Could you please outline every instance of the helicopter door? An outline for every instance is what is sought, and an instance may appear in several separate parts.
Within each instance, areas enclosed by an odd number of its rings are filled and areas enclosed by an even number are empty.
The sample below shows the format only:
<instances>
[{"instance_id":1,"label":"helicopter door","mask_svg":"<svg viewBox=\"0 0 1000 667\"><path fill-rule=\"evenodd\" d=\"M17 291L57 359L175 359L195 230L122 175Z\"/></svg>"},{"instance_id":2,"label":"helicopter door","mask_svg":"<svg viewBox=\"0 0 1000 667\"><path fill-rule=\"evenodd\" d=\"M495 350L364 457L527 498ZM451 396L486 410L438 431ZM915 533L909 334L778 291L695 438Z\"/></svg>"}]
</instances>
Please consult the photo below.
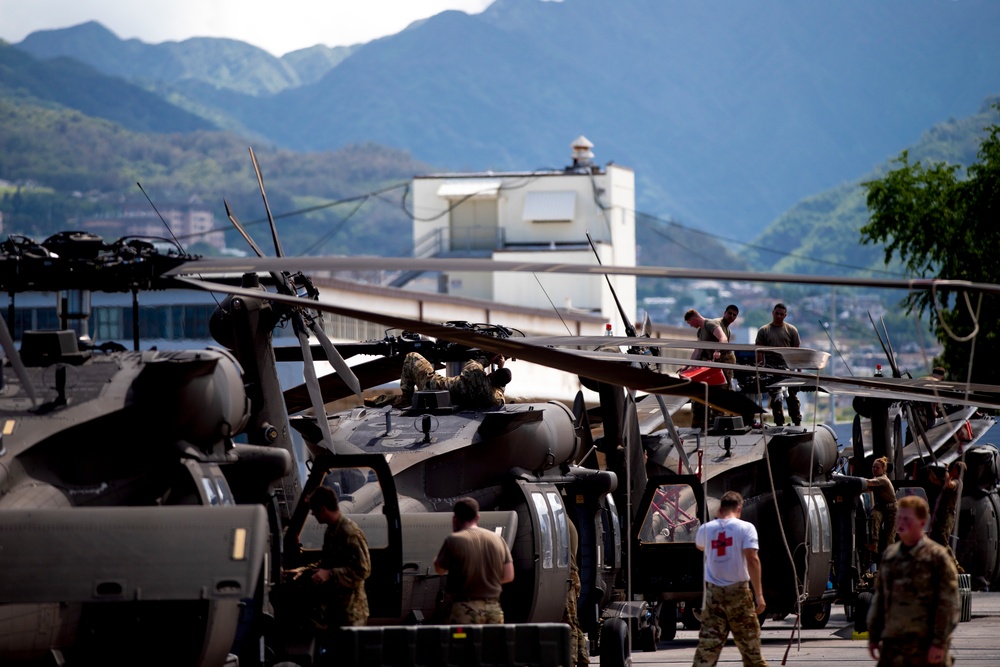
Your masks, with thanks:
<instances>
[{"instance_id":1,"label":"helicopter door","mask_svg":"<svg viewBox=\"0 0 1000 667\"><path fill-rule=\"evenodd\" d=\"M632 539L633 551L633 590L654 599L675 600L692 599L701 595L703 575L703 555L694 542L701 521L704 504L703 488L696 475L667 475L653 477L649 480L637 513Z\"/></svg>"},{"instance_id":2,"label":"helicopter door","mask_svg":"<svg viewBox=\"0 0 1000 667\"><path fill-rule=\"evenodd\" d=\"M505 590L501 602L509 622L558 622L562 619L565 606L570 564L569 553L569 533L566 511L557 487L551 484L519 481L517 487L523 499L517 506L518 530L512 549L515 568L515 579Z\"/></svg>"},{"instance_id":3,"label":"helicopter door","mask_svg":"<svg viewBox=\"0 0 1000 667\"><path fill-rule=\"evenodd\" d=\"M384 455L322 455L315 459L285 536L285 568L294 567L318 561L322 550L325 526L320 525L310 513L306 500L315 488L323 484L337 491L341 512L357 524L365 532L371 563L371 574L365 584L371 618L400 618L402 605L402 543L400 514L394 481Z\"/></svg>"}]
</instances>

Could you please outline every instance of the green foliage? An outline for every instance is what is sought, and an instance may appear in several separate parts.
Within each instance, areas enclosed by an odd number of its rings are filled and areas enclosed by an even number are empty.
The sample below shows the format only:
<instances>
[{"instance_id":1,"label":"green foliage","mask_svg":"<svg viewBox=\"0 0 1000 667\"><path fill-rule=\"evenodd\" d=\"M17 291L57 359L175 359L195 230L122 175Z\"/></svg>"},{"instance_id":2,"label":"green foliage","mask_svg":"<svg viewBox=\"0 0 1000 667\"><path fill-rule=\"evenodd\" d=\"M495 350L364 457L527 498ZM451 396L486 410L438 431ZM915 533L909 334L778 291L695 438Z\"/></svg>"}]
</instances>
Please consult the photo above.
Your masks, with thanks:
<instances>
[{"instance_id":1,"label":"green foliage","mask_svg":"<svg viewBox=\"0 0 1000 667\"><path fill-rule=\"evenodd\" d=\"M893 164L898 165L880 178L863 182L872 219L860 229L862 243L884 245L884 259L887 264L898 258L909 274L918 277L995 283L1000 272L1000 260L996 251L1000 238L1000 127L995 123L986 128L987 135L980 144L977 161L963 173L959 165L942 162L912 163L906 150ZM1000 299L993 295L980 295L951 290L937 293L912 292L905 301L907 308L921 314L932 311L934 332L944 347L943 360L953 377L965 378L971 366L973 382L996 383L1000 378L1000 333L991 329L1000 318ZM1000 112L1000 102L992 107Z\"/></svg>"},{"instance_id":2,"label":"green foliage","mask_svg":"<svg viewBox=\"0 0 1000 667\"><path fill-rule=\"evenodd\" d=\"M98 214L115 214L124 200L146 201L135 185L139 182L155 202L186 200L195 194L212 207L219 228L230 230L222 200L227 197L239 219L252 228L266 225L266 216L244 138L226 132L199 132L179 134L149 134L130 131L120 125L72 111L35 106L0 98L0 178L19 185L0 199L6 233L20 233L40 239L69 227L76 227L81 218ZM410 244L410 217L394 193L392 199L373 199L344 221L358 203L329 204L396 183L406 183L414 173L431 170L429 166L413 161L408 154L369 143L322 153L297 153L265 146L255 147L271 205L287 254L299 254L323 239L315 254L407 254ZM270 235L265 226L255 233L260 244ZM244 243L233 233L227 243L241 249ZM302 208L325 206L306 214L294 213Z\"/></svg>"}]
</instances>

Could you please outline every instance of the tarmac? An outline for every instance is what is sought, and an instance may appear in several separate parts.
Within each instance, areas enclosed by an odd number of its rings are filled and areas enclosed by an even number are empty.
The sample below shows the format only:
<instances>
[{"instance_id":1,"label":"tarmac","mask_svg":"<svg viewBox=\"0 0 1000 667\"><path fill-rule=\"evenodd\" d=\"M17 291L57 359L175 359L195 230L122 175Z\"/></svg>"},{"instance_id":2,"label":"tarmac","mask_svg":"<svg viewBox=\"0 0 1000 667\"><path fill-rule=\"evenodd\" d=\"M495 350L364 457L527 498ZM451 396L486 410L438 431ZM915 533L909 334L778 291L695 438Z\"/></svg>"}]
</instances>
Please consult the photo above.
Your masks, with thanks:
<instances>
[{"instance_id":1,"label":"tarmac","mask_svg":"<svg viewBox=\"0 0 1000 667\"><path fill-rule=\"evenodd\" d=\"M762 653L771 666L782 665L835 667L851 665L874 665L875 661L869 657L867 639L844 639L837 635L837 630L850 637L853 623L848 623L843 606L835 606L832 611L829 623L825 629L794 632L794 617L790 616L781 621L767 620L762 627ZM1000 592L972 592L972 620L959 624L954 635L952 651L956 667L1000 667ZM634 651L631 655L631 665L691 666L696 646L698 631L682 629L680 625L675 639L669 642L661 641L655 652ZM718 665L723 666L743 665L739 652L730 638L721 653ZM598 657L591 657L591 665L600 664Z\"/></svg>"}]
</instances>

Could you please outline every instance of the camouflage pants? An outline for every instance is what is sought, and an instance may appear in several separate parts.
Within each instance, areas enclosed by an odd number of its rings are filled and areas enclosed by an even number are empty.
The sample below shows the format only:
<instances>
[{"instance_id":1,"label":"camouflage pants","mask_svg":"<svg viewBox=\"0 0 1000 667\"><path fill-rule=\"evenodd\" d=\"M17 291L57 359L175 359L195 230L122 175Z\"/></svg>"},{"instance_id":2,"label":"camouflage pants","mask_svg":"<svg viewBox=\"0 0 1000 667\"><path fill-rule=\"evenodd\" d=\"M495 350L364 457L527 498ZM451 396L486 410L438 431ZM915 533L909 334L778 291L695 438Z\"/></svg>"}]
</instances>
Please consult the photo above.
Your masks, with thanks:
<instances>
[{"instance_id":1,"label":"camouflage pants","mask_svg":"<svg viewBox=\"0 0 1000 667\"><path fill-rule=\"evenodd\" d=\"M570 626L570 652L572 664L579 665L589 665L589 646L585 635L579 623L577 602L581 589L581 583L578 573L571 569L570 580L570 586L568 587L563 622Z\"/></svg>"},{"instance_id":2,"label":"camouflage pants","mask_svg":"<svg viewBox=\"0 0 1000 667\"><path fill-rule=\"evenodd\" d=\"M400 380L401 402L404 406L410 406L414 390L448 390L453 404L468 407L490 407L504 404L504 390L493 387L483 365L477 361L469 361L464 364L460 375L448 377L437 374L432 364L418 353L410 352L404 359Z\"/></svg>"},{"instance_id":3,"label":"camouflage pants","mask_svg":"<svg viewBox=\"0 0 1000 667\"><path fill-rule=\"evenodd\" d=\"M753 596L747 583L743 582L724 587L707 584L706 598L702 613L699 643L694 656L693 667L710 667L715 665L731 630L736 645L742 657L744 667L766 667L768 663L764 659L761 652L760 631L759 621L755 613L755 605Z\"/></svg>"},{"instance_id":4,"label":"camouflage pants","mask_svg":"<svg viewBox=\"0 0 1000 667\"><path fill-rule=\"evenodd\" d=\"M775 425L782 426L785 422L782 401L780 390L769 391L769 402ZM793 423L800 424L802 419L800 402L797 395L799 390L788 388L788 394L787 399L789 415Z\"/></svg>"},{"instance_id":5,"label":"camouflage pants","mask_svg":"<svg viewBox=\"0 0 1000 667\"><path fill-rule=\"evenodd\" d=\"M735 353L733 352L722 352L718 361L722 363L735 364L737 363ZM730 389L732 388L733 370L724 369L723 372L727 383L726 387Z\"/></svg>"},{"instance_id":6,"label":"camouflage pants","mask_svg":"<svg viewBox=\"0 0 1000 667\"><path fill-rule=\"evenodd\" d=\"M956 512L950 511L943 514L943 517L936 517L929 532L929 537L946 548L957 565L958 561L951 544L951 537L954 527L956 516Z\"/></svg>"},{"instance_id":7,"label":"camouflage pants","mask_svg":"<svg viewBox=\"0 0 1000 667\"><path fill-rule=\"evenodd\" d=\"M876 505L871 512L871 523L870 527L871 535L871 542L875 544L876 550L881 551L880 542L883 527L886 535L886 547L896 541L896 520L897 510L895 506L884 507Z\"/></svg>"},{"instance_id":8,"label":"camouflage pants","mask_svg":"<svg viewBox=\"0 0 1000 667\"><path fill-rule=\"evenodd\" d=\"M883 639L876 667L925 667L931 664L927 661L928 646L923 646L923 642L906 642ZM953 659L950 651L946 651L942 662L936 663L935 667L952 667Z\"/></svg>"},{"instance_id":9,"label":"camouflage pants","mask_svg":"<svg viewBox=\"0 0 1000 667\"><path fill-rule=\"evenodd\" d=\"M504 624L504 614L499 601L491 600L469 600L467 601L457 601L452 604L448 624Z\"/></svg>"}]
</instances>

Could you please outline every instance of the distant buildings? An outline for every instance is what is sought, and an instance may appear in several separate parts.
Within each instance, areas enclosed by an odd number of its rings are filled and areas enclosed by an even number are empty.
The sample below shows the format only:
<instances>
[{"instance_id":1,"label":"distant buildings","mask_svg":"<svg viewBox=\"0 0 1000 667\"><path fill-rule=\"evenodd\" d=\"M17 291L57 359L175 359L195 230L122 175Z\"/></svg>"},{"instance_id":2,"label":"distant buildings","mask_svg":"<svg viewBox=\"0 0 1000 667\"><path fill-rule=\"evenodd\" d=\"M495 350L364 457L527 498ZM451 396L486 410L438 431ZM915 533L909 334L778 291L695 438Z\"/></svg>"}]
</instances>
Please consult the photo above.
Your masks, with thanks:
<instances>
[{"instance_id":1,"label":"distant buildings","mask_svg":"<svg viewBox=\"0 0 1000 667\"><path fill-rule=\"evenodd\" d=\"M197 243L204 243L223 252L226 248L224 232L215 228L215 219L212 211L197 195L193 195L185 202L166 202L156 205L160 215L146 203L124 203L117 216L105 216L85 219L81 224L82 229L98 235L106 239L113 239L125 236L164 238L176 237L186 249ZM169 227L169 232L164 227L164 219Z\"/></svg>"}]
</instances>

